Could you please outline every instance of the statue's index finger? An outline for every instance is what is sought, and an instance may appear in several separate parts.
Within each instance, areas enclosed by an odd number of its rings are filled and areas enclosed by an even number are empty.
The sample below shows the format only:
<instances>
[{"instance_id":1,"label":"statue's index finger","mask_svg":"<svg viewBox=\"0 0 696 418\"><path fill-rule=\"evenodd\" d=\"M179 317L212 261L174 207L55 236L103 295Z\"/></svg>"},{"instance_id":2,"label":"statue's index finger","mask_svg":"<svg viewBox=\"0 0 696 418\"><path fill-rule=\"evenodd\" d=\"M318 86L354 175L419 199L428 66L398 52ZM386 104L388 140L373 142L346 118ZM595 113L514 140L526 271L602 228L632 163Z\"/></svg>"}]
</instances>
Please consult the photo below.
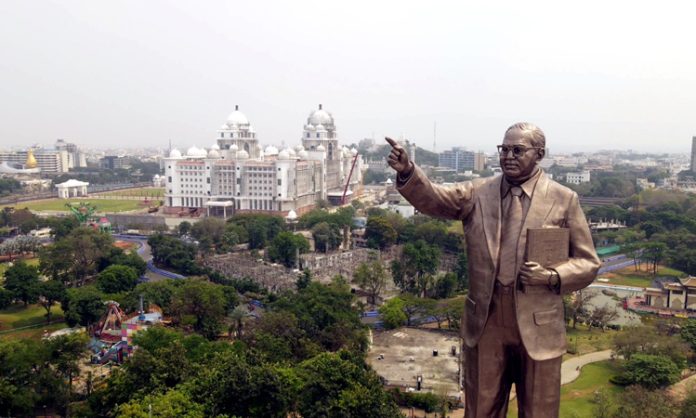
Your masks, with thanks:
<instances>
[{"instance_id":1,"label":"statue's index finger","mask_svg":"<svg viewBox=\"0 0 696 418\"><path fill-rule=\"evenodd\" d=\"M392 147L393 148L397 146L399 144L396 141L388 137L385 137L385 139Z\"/></svg>"}]
</instances>

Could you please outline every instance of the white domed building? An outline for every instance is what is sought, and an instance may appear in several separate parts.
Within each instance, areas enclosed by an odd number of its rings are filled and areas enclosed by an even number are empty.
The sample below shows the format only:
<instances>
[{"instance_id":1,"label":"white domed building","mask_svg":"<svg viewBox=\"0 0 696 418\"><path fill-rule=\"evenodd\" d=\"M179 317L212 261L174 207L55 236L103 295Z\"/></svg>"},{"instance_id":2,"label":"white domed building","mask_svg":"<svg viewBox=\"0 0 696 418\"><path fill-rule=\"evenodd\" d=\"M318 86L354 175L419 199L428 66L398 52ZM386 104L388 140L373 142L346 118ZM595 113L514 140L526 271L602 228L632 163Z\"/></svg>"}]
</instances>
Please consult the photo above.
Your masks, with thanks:
<instances>
[{"instance_id":1,"label":"white domed building","mask_svg":"<svg viewBox=\"0 0 696 418\"><path fill-rule=\"evenodd\" d=\"M341 204L346 181L349 186L346 194L348 198L361 189L362 173L362 162L357 153L345 152L339 146L333 116L319 105L319 109L310 114L304 127L302 144L280 150L272 145L262 147L250 122L237 106L218 131L217 142L207 150L192 146L184 154L173 148L168 158L163 159L165 171L165 212L171 214L196 212L227 217L240 212L265 212L285 216L293 211L298 217L314 208L319 198ZM353 173L347 181L352 168Z\"/></svg>"}]
</instances>

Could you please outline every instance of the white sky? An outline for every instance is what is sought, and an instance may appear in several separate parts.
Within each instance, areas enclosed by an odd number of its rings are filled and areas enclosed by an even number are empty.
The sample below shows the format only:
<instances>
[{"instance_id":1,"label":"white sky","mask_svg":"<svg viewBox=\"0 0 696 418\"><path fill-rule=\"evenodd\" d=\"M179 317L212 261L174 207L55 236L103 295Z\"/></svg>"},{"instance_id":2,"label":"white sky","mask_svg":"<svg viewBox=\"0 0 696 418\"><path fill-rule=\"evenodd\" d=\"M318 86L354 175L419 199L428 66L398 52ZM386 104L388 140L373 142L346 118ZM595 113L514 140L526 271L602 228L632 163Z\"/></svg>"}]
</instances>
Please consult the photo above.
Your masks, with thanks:
<instances>
[{"instance_id":1,"label":"white sky","mask_svg":"<svg viewBox=\"0 0 696 418\"><path fill-rule=\"evenodd\" d=\"M551 152L621 148L657 152L688 152L696 129L696 7L684 2L591 1L567 2L361 1L142 1L52 1L2 0L0 8L0 147L51 144L60 137L88 147L165 147L170 139L176 147L209 146L215 141L217 130L237 104L252 122L263 144L298 144L307 115L320 103L334 114L342 142L356 142L364 137L404 136L432 149L434 121L437 125L437 150L458 146L493 152L507 126L522 119L536 123L545 130Z\"/></svg>"}]
</instances>

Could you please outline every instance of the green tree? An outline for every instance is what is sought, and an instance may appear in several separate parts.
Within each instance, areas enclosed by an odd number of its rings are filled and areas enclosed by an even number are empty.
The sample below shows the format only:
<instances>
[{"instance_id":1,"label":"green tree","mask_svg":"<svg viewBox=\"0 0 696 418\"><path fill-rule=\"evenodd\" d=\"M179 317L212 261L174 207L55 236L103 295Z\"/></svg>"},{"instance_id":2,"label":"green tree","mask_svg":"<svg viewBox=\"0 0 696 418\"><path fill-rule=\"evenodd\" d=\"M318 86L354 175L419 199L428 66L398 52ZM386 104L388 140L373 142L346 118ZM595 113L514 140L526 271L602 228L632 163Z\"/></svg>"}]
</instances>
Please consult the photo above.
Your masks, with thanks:
<instances>
[{"instance_id":1,"label":"green tree","mask_svg":"<svg viewBox=\"0 0 696 418\"><path fill-rule=\"evenodd\" d=\"M396 242L398 236L397 232L385 217L372 216L374 217L369 217L366 226L365 237L370 247L384 249L392 245Z\"/></svg>"},{"instance_id":2,"label":"green tree","mask_svg":"<svg viewBox=\"0 0 696 418\"><path fill-rule=\"evenodd\" d=\"M183 221L178 225L177 230L179 236L183 236L188 234L191 230L192 225L191 223L187 221Z\"/></svg>"},{"instance_id":3,"label":"green tree","mask_svg":"<svg viewBox=\"0 0 696 418\"><path fill-rule=\"evenodd\" d=\"M105 308L101 294L94 286L85 286L80 288L72 288L67 290L66 297L62 304L66 322L71 326L78 324L85 326L89 326L97 321L105 313Z\"/></svg>"},{"instance_id":4,"label":"green tree","mask_svg":"<svg viewBox=\"0 0 696 418\"><path fill-rule=\"evenodd\" d=\"M393 401L385 392L376 374L349 354L344 352L337 353L323 353L300 364L297 372L302 382L299 392L299 400L298 411L304 418L312 418L336 416L357 417L369 416L377 418L382 417L397 417L401 415Z\"/></svg>"},{"instance_id":5,"label":"green tree","mask_svg":"<svg viewBox=\"0 0 696 418\"><path fill-rule=\"evenodd\" d=\"M469 286L468 263L468 257L466 251L462 251L458 254L456 268L455 272L457 276L457 291L463 291L467 290Z\"/></svg>"},{"instance_id":6,"label":"green tree","mask_svg":"<svg viewBox=\"0 0 696 418\"><path fill-rule=\"evenodd\" d=\"M175 323L183 325L190 325L197 332L209 339L216 338L220 332L225 315L226 310L225 308L226 302L222 287L206 281L189 279L181 286L177 290L173 298L171 309Z\"/></svg>"},{"instance_id":7,"label":"green tree","mask_svg":"<svg viewBox=\"0 0 696 418\"><path fill-rule=\"evenodd\" d=\"M309 242L301 235L297 235L291 232L281 232L273 239L267 251L270 259L273 261L282 263L287 267L291 267L294 265L298 265L297 254L306 253L309 249Z\"/></svg>"},{"instance_id":8,"label":"green tree","mask_svg":"<svg viewBox=\"0 0 696 418\"><path fill-rule=\"evenodd\" d=\"M696 351L696 320L690 319L683 326L680 332L681 338L688 344L689 344L692 350Z\"/></svg>"},{"instance_id":9,"label":"green tree","mask_svg":"<svg viewBox=\"0 0 696 418\"><path fill-rule=\"evenodd\" d=\"M312 227L312 234L315 241L315 247L317 251L322 250L325 252L336 249L340 245L342 240L340 231L337 226L333 226L326 222L320 222Z\"/></svg>"},{"instance_id":10,"label":"green tree","mask_svg":"<svg viewBox=\"0 0 696 418\"><path fill-rule=\"evenodd\" d=\"M355 271L353 275L353 282L368 293L368 299L373 305L376 304L376 299L387 284L387 273L379 259L368 263L361 263Z\"/></svg>"},{"instance_id":11,"label":"green tree","mask_svg":"<svg viewBox=\"0 0 696 418\"><path fill-rule=\"evenodd\" d=\"M138 277L136 270L130 267L121 265L111 265L97 275L97 287L102 291L106 293L116 293L130 291L137 285Z\"/></svg>"},{"instance_id":12,"label":"green tree","mask_svg":"<svg viewBox=\"0 0 696 418\"><path fill-rule=\"evenodd\" d=\"M237 353L226 351L216 355L213 364L202 370L194 385L191 385L192 398L205 405L206 416L217 416L222 413L233 416L283 418L289 415L295 395L296 384L293 380L292 373L266 364L254 365Z\"/></svg>"},{"instance_id":13,"label":"green tree","mask_svg":"<svg viewBox=\"0 0 696 418\"><path fill-rule=\"evenodd\" d=\"M670 358L662 355L634 354L631 359L626 362L624 369L624 376L627 382L639 385L651 390L659 388L663 388L676 382L680 376L680 369Z\"/></svg>"},{"instance_id":14,"label":"green tree","mask_svg":"<svg viewBox=\"0 0 696 418\"><path fill-rule=\"evenodd\" d=\"M19 261L5 271L5 280L4 287L14 295L14 298L21 300L25 306L36 301L39 282L39 273L36 267L27 264L22 261Z\"/></svg>"},{"instance_id":15,"label":"green tree","mask_svg":"<svg viewBox=\"0 0 696 418\"><path fill-rule=\"evenodd\" d=\"M652 266L652 272L654 277L657 273L657 269L659 264L664 258L667 250L667 245L663 242L655 241L651 241L643 244L643 250L642 257L649 262Z\"/></svg>"},{"instance_id":16,"label":"green tree","mask_svg":"<svg viewBox=\"0 0 696 418\"><path fill-rule=\"evenodd\" d=\"M226 224L224 220L214 217L206 217L197 222L191 227L190 234L200 242L207 242L210 249L219 249L222 247Z\"/></svg>"},{"instance_id":17,"label":"green tree","mask_svg":"<svg viewBox=\"0 0 696 418\"><path fill-rule=\"evenodd\" d=\"M392 274L395 284L400 287L403 291L414 293L426 297L431 284L432 277L436 272L439 262L440 251L434 246L428 245L424 240L419 240L414 243L407 243L403 248L401 259L396 263L392 263Z\"/></svg>"},{"instance_id":18,"label":"green tree","mask_svg":"<svg viewBox=\"0 0 696 418\"><path fill-rule=\"evenodd\" d=\"M408 318L407 317L404 311L404 302L400 297L396 297L387 300L379 309L380 314L384 325L387 329L392 329L400 327L406 324Z\"/></svg>"},{"instance_id":19,"label":"green tree","mask_svg":"<svg viewBox=\"0 0 696 418\"><path fill-rule=\"evenodd\" d=\"M117 416L120 418L149 418L154 417L169 418L173 417L190 418L205 418L204 406L192 401L186 392L176 389L172 389L163 394L154 394L148 395L141 399L135 399L126 404L119 406Z\"/></svg>"},{"instance_id":20,"label":"green tree","mask_svg":"<svg viewBox=\"0 0 696 418\"><path fill-rule=\"evenodd\" d=\"M12 292L8 290L1 287L0 288L0 310L6 309L6 308L10 306L14 298Z\"/></svg>"},{"instance_id":21,"label":"green tree","mask_svg":"<svg viewBox=\"0 0 696 418\"><path fill-rule=\"evenodd\" d=\"M39 303L43 306L46 311L47 322L50 323L51 319L51 311L54 304L59 301L63 300L66 294L65 286L59 281L53 280L48 280L39 284L37 288L37 292L39 296Z\"/></svg>"},{"instance_id":22,"label":"green tree","mask_svg":"<svg viewBox=\"0 0 696 418\"><path fill-rule=\"evenodd\" d=\"M55 279L63 281L66 285L81 286L87 277L97 272L100 260L109 256L113 241L110 235L87 227L81 227L71 231L69 235L42 250L40 254L40 268L43 273Z\"/></svg>"},{"instance_id":23,"label":"green tree","mask_svg":"<svg viewBox=\"0 0 696 418\"><path fill-rule=\"evenodd\" d=\"M620 397L619 404L614 417L647 418L674 418L676 409L674 404L670 398L664 391L656 390L651 391L639 386L631 386L624 391Z\"/></svg>"}]
</instances>

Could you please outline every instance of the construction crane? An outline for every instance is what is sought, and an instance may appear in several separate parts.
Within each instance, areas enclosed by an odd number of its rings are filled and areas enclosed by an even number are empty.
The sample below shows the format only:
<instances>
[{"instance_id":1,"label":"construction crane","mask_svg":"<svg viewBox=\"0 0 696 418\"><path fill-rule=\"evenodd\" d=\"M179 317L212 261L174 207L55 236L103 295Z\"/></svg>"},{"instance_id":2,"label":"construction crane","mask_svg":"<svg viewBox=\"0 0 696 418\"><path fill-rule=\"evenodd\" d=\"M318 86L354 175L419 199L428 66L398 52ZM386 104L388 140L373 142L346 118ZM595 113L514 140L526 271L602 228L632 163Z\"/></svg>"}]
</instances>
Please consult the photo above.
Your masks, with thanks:
<instances>
[{"instance_id":1,"label":"construction crane","mask_svg":"<svg viewBox=\"0 0 696 418\"><path fill-rule=\"evenodd\" d=\"M353 159L350 172L349 173L344 189L341 201L341 205L345 204L345 200L351 177L355 167L359 155L360 154L356 153Z\"/></svg>"}]
</instances>

